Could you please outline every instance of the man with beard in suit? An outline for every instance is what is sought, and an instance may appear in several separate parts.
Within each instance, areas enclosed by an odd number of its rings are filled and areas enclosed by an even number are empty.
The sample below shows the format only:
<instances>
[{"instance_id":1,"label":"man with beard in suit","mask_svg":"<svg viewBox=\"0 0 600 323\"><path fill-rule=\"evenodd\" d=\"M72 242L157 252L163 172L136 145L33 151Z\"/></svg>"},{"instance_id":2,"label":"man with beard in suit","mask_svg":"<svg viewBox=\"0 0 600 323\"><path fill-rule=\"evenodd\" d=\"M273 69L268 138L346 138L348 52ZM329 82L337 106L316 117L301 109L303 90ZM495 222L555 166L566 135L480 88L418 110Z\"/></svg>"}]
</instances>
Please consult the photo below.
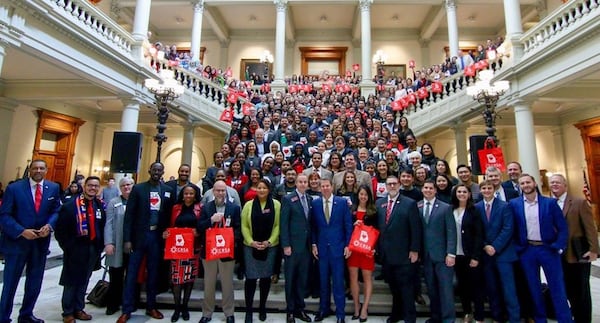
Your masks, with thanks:
<instances>
[{"instance_id":1,"label":"man with beard in suit","mask_svg":"<svg viewBox=\"0 0 600 323\"><path fill-rule=\"evenodd\" d=\"M122 308L122 313L117 322L124 323L129 319L135 307L134 300L137 276L144 257L146 255L146 266L148 273L146 284L146 315L156 319L163 319L162 313L156 309L156 298L159 280L159 269L163 260L163 243L162 234L170 224L172 207L175 200L175 192L168 186L160 181L164 173L164 165L159 162L154 162L149 169L150 178L147 182L136 184L133 188L128 201L125 215L123 231L124 239L124 252L130 254L130 259L127 271Z\"/></svg>"}]
</instances>

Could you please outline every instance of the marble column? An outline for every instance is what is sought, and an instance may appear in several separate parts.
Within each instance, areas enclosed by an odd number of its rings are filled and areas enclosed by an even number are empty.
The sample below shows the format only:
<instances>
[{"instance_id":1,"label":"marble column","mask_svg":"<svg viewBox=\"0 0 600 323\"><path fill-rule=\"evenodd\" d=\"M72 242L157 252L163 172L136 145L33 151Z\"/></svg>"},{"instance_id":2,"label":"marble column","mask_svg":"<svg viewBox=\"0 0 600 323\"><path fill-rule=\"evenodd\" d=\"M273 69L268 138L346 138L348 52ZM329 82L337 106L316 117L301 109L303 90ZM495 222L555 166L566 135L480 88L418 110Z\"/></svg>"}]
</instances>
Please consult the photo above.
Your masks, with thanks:
<instances>
[{"instance_id":1,"label":"marble column","mask_svg":"<svg viewBox=\"0 0 600 323\"><path fill-rule=\"evenodd\" d=\"M273 93L280 91L284 92L286 86L284 80L285 56L285 38L286 18L287 6L288 0L273 0L276 7L276 21L275 44L275 52L274 75L274 80L271 86Z\"/></svg>"},{"instance_id":2,"label":"marble column","mask_svg":"<svg viewBox=\"0 0 600 323\"><path fill-rule=\"evenodd\" d=\"M458 34L457 16L456 11L456 0L446 0L445 2L448 30L449 47L450 51L449 53L449 57L458 56L459 47Z\"/></svg>"},{"instance_id":3,"label":"marble column","mask_svg":"<svg viewBox=\"0 0 600 323\"><path fill-rule=\"evenodd\" d=\"M359 4L361 19L361 58L362 80L360 84L362 95L365 97L375 93L375 88L376 86L372 79L371 50L372 52L371 35L371 24L370 7L374 0L359 0Z\"/></svg>"},{"instance_id":4,"label":"marble column","mask_svg":"<svg viewBox=\"0 0 600 323\"><path fill-rule=\"evenodd\" d=\"M506 29L506 33L505 42L508 42L506 47L509 52L508 54L513 61L513 64L517 63L523 55L523 47L519 40L523 32L521 21L522 19L519 0L503 0L504 8L504 13Z\"/></svg>"},{"instance_id":5,"label":"marble column","mask_svg":"<svg viewBox=\"0 0 600 323\"><path fill-rule=\"evenodd\" d=\"M148 38L148 30L150 14L151 4L152 0L137 0L136 3L135 14L133 23L133 27L132 36L136 41L132 49L134 58L138 63L143 64L143 44Z\"/></svg>"},{"instance_id":6,"label":"marble column","mask_svg":"<svg viewBox=\"0 0 600 323\"><path fill-rule=\"evenodd\" d=\"M5 168L8 150L8 145L7 143L11 135L14 116L16 110L19 105L17 101L9 98L0 97L0 138L4 138L3 139L4 144L0 145L0 173L4 175L0 180L6 185L8 180L13 179L8 176L13 171ZM0 58L4 56L0 56Z\"/></svg>"},{"instance_id":7,"label":"marble column","mask_svg":"<svg viewBox=\"0 0 600 323\"><path fill-rule=\"evenodd\" d=\"M532 110L529 102L522 101L518 101L511 104L514 108L515 118L515 125L517 134L517 138L519 157L519 161L522 166L523 172L534 176L537 182L540 183L539 172L539 165L537 151L535 131Z\"/></svg>"},{"instance_id":8,"label":"marble column","mask_svg":"<svg viewBox=\"0 0 600 323\"><path fill-rule=\"evenodd\" d=\"M353 75L360 75L360 69L359 71L355 71L352 69L352 65L356 63L360 65L362 61L361 57L362 51L362 43L360 39L353 39L352 41L352 45L353 61L348 64L353 73Z\"/></svg>"},{"instance_id":9,"label":"marble column","mask_svg":"<svg viewBox=\"0 0 600 323\"><path fill-rule=\"evenodd\" d=\"M124 105L124 107L121 118L121 131L130 132L137 132L138 123L141 99L134 97L133 98L121 99Z\"/></svg>"},{"instance_id":10,"label":"marble column","mask_svg":"<svg viewBox=\"0 0 600 323\"><path fill-rule=\"evenodd\" d=\"M201 38L202 26L203 15L204 9L204 0L195 0L193 3L193 9L194 11L193 16L193 20L191 42L191 49L192 61L199 61L200 59Z\"/></svg>"},{"instance_id":11,"label":"marble column","mask_svg":"<svg viewBox=\"0 0 600 323\"><path fill-rule=\"evenodd\" d=\"M183 140L182 147L181 164L186 164L191 165L192 163L193 148L194 142L194 136L196 125L191 122L185 122L181 124L183 129Z\"/></svg>"},{"instance_id":12,"label":"marble column","mask_svg":"<svg viewBox=\"0 0 600 323\"><path fill-rule=\"evenodd\" d=\"M455 124L452 128L454 132L455 138L456 151L457 159L457 165L463 164L468 165L468 154L467 141L466 130L468 126L461 122Z\"/></svg>"}]
</instances>

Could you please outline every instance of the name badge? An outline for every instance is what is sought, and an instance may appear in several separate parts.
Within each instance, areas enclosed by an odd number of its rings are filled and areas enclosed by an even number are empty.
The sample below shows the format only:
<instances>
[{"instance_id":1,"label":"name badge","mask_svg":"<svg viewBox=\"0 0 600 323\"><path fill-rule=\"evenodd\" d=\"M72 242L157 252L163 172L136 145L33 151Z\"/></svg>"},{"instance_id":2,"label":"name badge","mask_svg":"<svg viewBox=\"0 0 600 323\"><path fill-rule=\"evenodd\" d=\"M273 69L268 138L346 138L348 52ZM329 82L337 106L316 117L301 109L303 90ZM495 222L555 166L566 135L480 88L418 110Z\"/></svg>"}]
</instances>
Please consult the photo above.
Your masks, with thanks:
<instances>
[{"instance_id":1,"label":"name badge","mask_svg":"<svg viewBox=\"0 0 600 323\"><path fill-rule=\"evenodd\" d=\"M171 194L170 192L165 192L165 196L166 198L170 198Z\"/></svg>"},{"instance_id":2,"label":"name badge","mask_svg":"<svg viewBox=\"0 0 600 323\"><path fill-rule=\"evenodd\" d=\"M119 207L123 205L122 203L117 203L113 206L116 208Z\"/></svg>"},{"instance_id":3,"label":"name badge","mask_svg":"<svg viewBox=\"0 0 600 323\"><path fill-rule=\"evenodd\" d=\"M97 209L96 212L96 219L101 219L102 216L101 211L102 210Z\"/></svg>"},{"instance_id":4,"label":"name badge","mask_svg":"<svg viewBox=\"0 0 600 323\"><path fill-rule=\"evenodd\" d=\"M225 226L230 227L231 225L231 218L226 218L225 225Z\"/></svg>"}]
</instances>

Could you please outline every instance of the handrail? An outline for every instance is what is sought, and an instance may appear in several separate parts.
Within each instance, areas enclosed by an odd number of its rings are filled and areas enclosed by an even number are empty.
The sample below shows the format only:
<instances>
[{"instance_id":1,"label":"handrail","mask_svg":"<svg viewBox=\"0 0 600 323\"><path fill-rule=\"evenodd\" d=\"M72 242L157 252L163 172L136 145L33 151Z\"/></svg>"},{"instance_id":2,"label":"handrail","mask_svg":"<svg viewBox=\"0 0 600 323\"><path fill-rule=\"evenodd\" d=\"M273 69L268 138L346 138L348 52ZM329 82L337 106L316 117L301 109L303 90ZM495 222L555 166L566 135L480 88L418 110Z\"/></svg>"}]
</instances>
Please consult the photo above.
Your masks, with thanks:
<instances>
[{"instance_id":1,"label":"handrail","mask_svg":"<svg viewBox=\"0 0 600 323\"><path fill-rule=\"evenodd\" d=\"M521 42L524 47L524 55L528 55L537 50L544 47L544 44L550 41L556 36L562 32L571 25L581 23L594 13L599 11L600 0L572 0L565 4L543 19L535 26L523 34L521 38Z\"/></svg>"},{"instance_id":2,"label":"handrail","mask_svg":"<svg viewBox=\"0 0 600 323\"><path fill-rule=\"evenodd\" d=\"M64 10L63 15L82 29L87 30L89 34L94 35L105 42L122 50L127 54L131 54L133 44L136 42L130 33L117 24L109 17L86 0L46 0L50 3Z\"/></svg>"}]
</instances>

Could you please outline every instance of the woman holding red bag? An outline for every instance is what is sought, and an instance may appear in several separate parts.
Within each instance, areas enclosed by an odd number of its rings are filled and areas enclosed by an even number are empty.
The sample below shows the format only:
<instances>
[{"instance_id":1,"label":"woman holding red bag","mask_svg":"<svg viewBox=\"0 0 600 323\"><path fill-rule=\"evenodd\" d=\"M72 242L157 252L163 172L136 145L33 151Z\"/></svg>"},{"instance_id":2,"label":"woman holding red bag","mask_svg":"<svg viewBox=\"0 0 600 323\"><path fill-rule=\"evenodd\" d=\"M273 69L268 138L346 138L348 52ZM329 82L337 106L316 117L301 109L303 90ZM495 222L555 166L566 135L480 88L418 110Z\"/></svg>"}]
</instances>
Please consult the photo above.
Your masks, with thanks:
<instances>
[{"instance_id":1,"label":"woman holding red bag","mask_svg":"<svg viewBox=\"0 0 600 323\"><path fill-rule=\"evenodd\" d=\"M199 249L198 244L194 243L194 257L189 259L181 259L171 260L171 280L175 306L174 312L171 318L171 322L177 322L180 316L187 321L190 317L188 305L195 279L198 275L198 265ZM192 228L194 237L199 237L196 229L198 221L200 217L201 207L200 190L195 184L187 184L181 191L178 197L177 202L173 207L171 218L170 228ZM163 239L169 238L169 230L163 231Z\"/></svg>"},{"instance_id":2,"label":"woman holding red bag","mask_svg":"<svg viewBox=\"0 0 600 323\"><path fill-rule=\"evenodd\" d=\"M359 319L362 322L367 322L368 307L371 297L373 288L372 275L375 265L375 259L373 255L369 255L353 252L347 262L350 279L350 288L354 306L354 313L351 320ZM361 185L358 190L358 201L353 208L353 215L354 225L363 224L367 226L376 226L377 220L377 211L370 187L366 185ZM362 274L364 287L364 303L360 304L358 273L360 268Z\"/></svg>"}]
</instances>

